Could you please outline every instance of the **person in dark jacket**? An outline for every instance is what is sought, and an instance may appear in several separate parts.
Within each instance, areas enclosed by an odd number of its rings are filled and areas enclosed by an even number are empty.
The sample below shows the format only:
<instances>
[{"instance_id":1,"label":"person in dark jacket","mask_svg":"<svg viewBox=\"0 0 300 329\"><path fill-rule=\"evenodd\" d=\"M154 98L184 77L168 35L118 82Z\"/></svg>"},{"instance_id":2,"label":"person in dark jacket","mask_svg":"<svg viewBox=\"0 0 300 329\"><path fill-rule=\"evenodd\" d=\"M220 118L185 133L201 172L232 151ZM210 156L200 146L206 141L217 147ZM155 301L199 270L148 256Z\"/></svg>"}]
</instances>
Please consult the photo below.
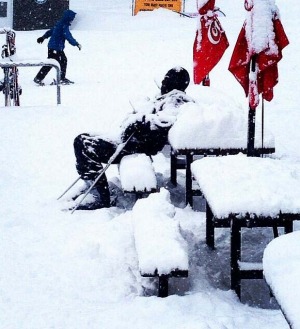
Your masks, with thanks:
<instances>
[{"instance_id":1,"label":"person in dark jacket","mask_svg":"<svg viewBox=\"0 0 300 329\"><path fill-rule=\"evenodd\" d=\"M62 18L57 22L53 28L47 31L43 36L38 38L37 42L41 44L46 39L50 37L48 44L48 58L57 60L59 62L61 70L60 82L63 84L69 84L73 82L66 78L67 62L67 58L64 51L65 45L65 39L73 46L77 46L81 50L81 46L73 37L71 33L69 28L76 15L76 13L69 9L64 11ZM49 72L51 70L51 66L43 66L38 73L34 79L34 82L40 85L43 85L43 80Z\"/></svg>"},{"instance_id":2,"label":"person in dark jacket","mask_svg":"<svg viewBox=\"0 0 300 329\"><path fill-rule=\"evenodd\" d=\"M189 73L183 67L177 67L168 71L162 82L161 93L149 106L149 110L146 114L143 111L130 114L122 124L122 134L121 141L124 142L130 137L126 145L116 158L113 163L119 163L123 156L136 153L144 153L151 156L157 154L168 142L168 133L172 125L176 119L176 115L180 106L185 103L193 100L184 93L190 81ZM118 147L118 143L113 143L98 136L87 134L81 134L74 139L74 148L76 160L76 168L82 179L86 181L87 189L94 180L98 177L99 171L103 168L102 164L107 163ZM93 202L81 205L76 209L87 210L96 209L110 206L110 195L108 183L104 173L95 186L94 197Z\"/></svg>"}]
</instances>

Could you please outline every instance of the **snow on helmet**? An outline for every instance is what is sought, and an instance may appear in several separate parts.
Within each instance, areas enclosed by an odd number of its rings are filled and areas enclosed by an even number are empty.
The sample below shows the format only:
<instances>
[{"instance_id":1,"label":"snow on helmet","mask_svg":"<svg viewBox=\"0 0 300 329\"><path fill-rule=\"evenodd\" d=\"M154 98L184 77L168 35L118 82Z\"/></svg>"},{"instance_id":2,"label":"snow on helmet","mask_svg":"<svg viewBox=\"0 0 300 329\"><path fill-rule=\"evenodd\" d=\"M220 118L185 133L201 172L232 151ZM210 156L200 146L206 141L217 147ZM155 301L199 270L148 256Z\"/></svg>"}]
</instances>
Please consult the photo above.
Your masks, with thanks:
<instances>
[{"instance_id":1,"label":"snow on helmet","mask_svg":"<svg viewBox=\"0 0 300 329\"><path fill-rule=\"evenodd\" d=\"M182 91L185 91L188 86L190 81L190 77L188 71L185 69L181 67L174 67L167 72L163 80L162 79L161 89L161 93L162 95L167 93L175 89Z\"/></svg>"}]
</instances>

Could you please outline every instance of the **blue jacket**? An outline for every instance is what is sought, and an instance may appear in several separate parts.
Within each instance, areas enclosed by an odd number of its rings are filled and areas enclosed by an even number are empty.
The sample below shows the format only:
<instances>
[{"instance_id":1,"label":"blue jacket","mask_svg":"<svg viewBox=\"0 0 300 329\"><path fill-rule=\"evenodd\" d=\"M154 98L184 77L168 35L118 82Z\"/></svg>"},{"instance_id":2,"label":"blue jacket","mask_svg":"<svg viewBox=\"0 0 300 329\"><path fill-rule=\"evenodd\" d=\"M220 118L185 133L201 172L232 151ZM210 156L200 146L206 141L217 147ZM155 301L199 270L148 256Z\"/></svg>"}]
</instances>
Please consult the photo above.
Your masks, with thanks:
<instances>
[{"instance_id":1,"label":"blue jacket","mask_svg":"<svg viewBox=\"0 0 300 329\"><path fill-rule=\"evenodd\" d=\"M48 48L54 50L58 51L62 51L64 49L65 45L65 40L67 40L70 44L74 46L78 46L79 44L73 37L68 27L72 24L71 23L77 14L71 10L65 10L62 17L56 24L53 28L47 31L43 36L44 39L51 37L48 44Z\"/></svg>"}]
</instances>

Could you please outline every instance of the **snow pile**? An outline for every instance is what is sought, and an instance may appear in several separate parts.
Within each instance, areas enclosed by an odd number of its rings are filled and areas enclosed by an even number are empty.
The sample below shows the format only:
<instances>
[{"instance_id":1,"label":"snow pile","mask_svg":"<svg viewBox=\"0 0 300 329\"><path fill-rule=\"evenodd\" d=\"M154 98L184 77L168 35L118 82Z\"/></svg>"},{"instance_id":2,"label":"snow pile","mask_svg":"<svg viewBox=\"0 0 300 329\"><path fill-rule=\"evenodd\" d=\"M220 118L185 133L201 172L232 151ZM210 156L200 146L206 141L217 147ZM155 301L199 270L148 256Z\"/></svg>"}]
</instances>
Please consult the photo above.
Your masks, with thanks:
<instances>
[{"instance_id":1,"label":"snow pile","mask_svg":"<svg viewBox=\"0 0 300 329\"><path fill-rule=\"evenodd\" d=\"M268 158L263 158L247 157L242 154L233 156L204 158L196 161L191 165L192 171L201 189L208 201L214 213L218 218L227 217L230 213L245 214L247 213L266 216L275 216L280 213L291 213L296 214L300 212L300 164L282 160L276 160Z\"/></svg>"},{"instance_id":2,"label":"snow pile","mask_svg":"<svg viewBox=\"0 0 300 329\"><path fill-rule=\"evenodd\" d=\"M229 97L214 89L209 90L207 87L204 97L198 98L196 103L187 103L180 107L180 111L174 124L169 133L169 141L174 149L198 149L221 148L226 149L237 148L241 148L245 149L247 147L248 113L239 106ZM274 147L274 136L269 132L265 130L263 143L264 147ZM262 141L261 126L257 123L256 130L255 147L262 147Z\"/></svg>"},{"instance_id":3,"label":"snow pile","mask_svg":"<svg viewBox=\"0 0 300 329\"><path fill-rule=\"evenodd\" d=\"M300 274L300 246L299 242L300 236L300 232L298 231L280 237L270 242L264 251L263 260L264 275L276 298L279 302L290 323L292 328L300 328L299 298L300 286L299 278Z\"/></svg>"},{"instance_id":4,"label":"snow pile","mask_svg":"<svg viewBox=\"0 0 300 329\"><path fill-rule=\"evenodd\" d=\"M73 36L82 43L82 50L67 45L68 66L67 77L76 82L71 86L62 86L62 106L56 106L56 86L36 87L32 81L39 68L19 68L19 81L23 89L20 107L4 108L4 95L1 99L0 120L1 133L0 192L1 196L0 221L0 327L12 329L138 329L145 328L168 329L252 329L258 327L266 329L287 329L288 325L274 301L269 299L269 292L263 280L242 280L242 303L230 289L229 229L221 229L216 231L217 249L213 252L205 246L205 212L194 211L189 207L174 210L165 199L153 201L153 197L138 202L133 216L137 224L147 216L149 222L162 221L174 224L174 240L180 222L180 232L187 244L189 263L189 277L185 279L171 279L169 283L170 297L163 299L156 297L155 280L140 277L132 213L116 207L91 211L61 211L61 203L56 199L78 176L75 166L73 142L76 135L88 132L120 142L120 125L125 116L133 110L128 100L138 109L136 99L155 96L159 91L154 80L159 82L170 68L179 65L187 69L192 77L192 48L198 19L181 18L178 14L161 10L131 16L131 0L70 0L70 5L77 13L72 29ZM282 14L282 21L291 42L284 52L284 57L280 64L276 100L266 104L265 123L276 137L276 157L295 164L299 163L300 118L298 90L300 79L298 60L300 52L298 14L298 0L277 0ZM231 52L245 16L244 1L232 0L218 3L227 16L220 17L231 46L210 74L211 88L190 84L186 91L198 104L210 105L223 99L223 105L239 110L247 118L248 105L243 92L227 68ZM16 42L18 59L32 58L45 60L47 56L47 43L37 44L36 39L42 35L41 31L18 31ZM153 158L153 165L170 192L172 204L184 204L184 175L179 171L177 188L172 187L169 181L170 158L160 154ZM245 248L247 254L259 261L265 242L273 233L264 228L260 234L256 232ZM118 182L119 176L117 165L112 165L106 173L110 182ZM163 247L160 251L152 249L151 253L160 260L161 254L174 254ZM162 233L158 230L153 234L147 234L147 241L153 240ZM193 12L194 0L186 0L186 9ZM55 70L51 70L45 82L50 83L55 76ZM77 183L65 197L69 197L79 187ZM293 293L292 283L285 293ZM190 126L185 126L185 133L189 134ZM260 181L252 181L254 186L259 186ZM268 176L271 187L274 177ZM225 196L215 191L221 200ZM295 229L299 229L299 223L294 222Z\"/></svg>"},{"instance_id":5,"label":"snow pile","mask_svg":"<svg viewBox=\"0 0 300 329\"><path fill-rule=\"evenodd\" d=\"M122 188L126 191L150 191L157 188L157 183L155 174L153 166L150 158L144 154L131 154L133 155L128 155L122 158L119 169Z\"/></svg>"},{"instance_id":6,"label":"snow pile","mask_svg":"<svg viewBox=\"0 0 300 329\"><path fill-rule=\"evenodd\" d=\"M265 49L270 48L270 52L274 54L278 54L278 47L275 41L275 36L273 24L273 18L279 15L277 7L274 0L267 0L263 1L259 0L247 0L250 12L248 12L245 24L246 28L246 36L248 40L248 44L251 45L253 52L258 54Z\"/></svg>"},{"instance_id":7,"label":"snow pile","mask_svg":"<svg viewBox=\"0 0 300 329\"><path fill-rule=\"evenodd\" d=\"M170 202L170 193L163 188L160 193L151 194L147 199L142 199L137 202L133 208L132 212L133 220L135 244L138 256L140 272L143 274L154 274L157 269L157 274L168 274L175 269L184 270L188 270L188 262L187 245L180 233L178 220L174 219L176 211L174 206Z\"/></svg>"}]
</instances>

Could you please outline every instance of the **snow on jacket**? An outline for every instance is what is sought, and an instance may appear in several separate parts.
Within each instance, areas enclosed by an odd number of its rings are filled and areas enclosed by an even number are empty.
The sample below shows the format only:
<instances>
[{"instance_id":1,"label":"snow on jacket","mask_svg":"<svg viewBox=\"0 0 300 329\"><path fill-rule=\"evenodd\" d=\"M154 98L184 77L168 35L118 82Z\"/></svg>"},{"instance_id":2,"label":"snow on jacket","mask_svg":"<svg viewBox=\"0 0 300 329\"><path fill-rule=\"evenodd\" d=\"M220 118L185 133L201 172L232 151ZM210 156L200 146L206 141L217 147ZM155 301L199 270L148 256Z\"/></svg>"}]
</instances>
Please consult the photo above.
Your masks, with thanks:
<instances>
[{"instance_id":1,"label":"snow on jacket","mask_svg":"<svg viewBox=\"0 0 300 329\"><path fill-rule=\"evenodd\" d=\"M157 97L151 107L150 105L148 111L143 111L131 114L122 124L123 131L122 138L122 142L126 141L129 136L134 133L133 137L132 137L124 149L130 152L143 153L149 155L154 155L161 151L168 142L168 132L176 120L179 109L181 105L187 102L194 102L194 100L181 91L173 90L167 94Z\"/></svg>"},{"instance_id":2,"label":"snow on jacket","mask_svg":"<svg viewBox=\"0 0 300 329\"><path fill-rule=\"evenodd\" d=\"M69 27L74 19L76 15L76 13L71 10L65 10L62 17L56 24L53 28L47 31L43 36L44 39L51 37L48 44L48 48L54 50L58 51L62 51L64 49L65 45L65 40L66 40L73 46L78 46L79 44L73 37L69 29Z\"/></svg>"}]
</instances>

